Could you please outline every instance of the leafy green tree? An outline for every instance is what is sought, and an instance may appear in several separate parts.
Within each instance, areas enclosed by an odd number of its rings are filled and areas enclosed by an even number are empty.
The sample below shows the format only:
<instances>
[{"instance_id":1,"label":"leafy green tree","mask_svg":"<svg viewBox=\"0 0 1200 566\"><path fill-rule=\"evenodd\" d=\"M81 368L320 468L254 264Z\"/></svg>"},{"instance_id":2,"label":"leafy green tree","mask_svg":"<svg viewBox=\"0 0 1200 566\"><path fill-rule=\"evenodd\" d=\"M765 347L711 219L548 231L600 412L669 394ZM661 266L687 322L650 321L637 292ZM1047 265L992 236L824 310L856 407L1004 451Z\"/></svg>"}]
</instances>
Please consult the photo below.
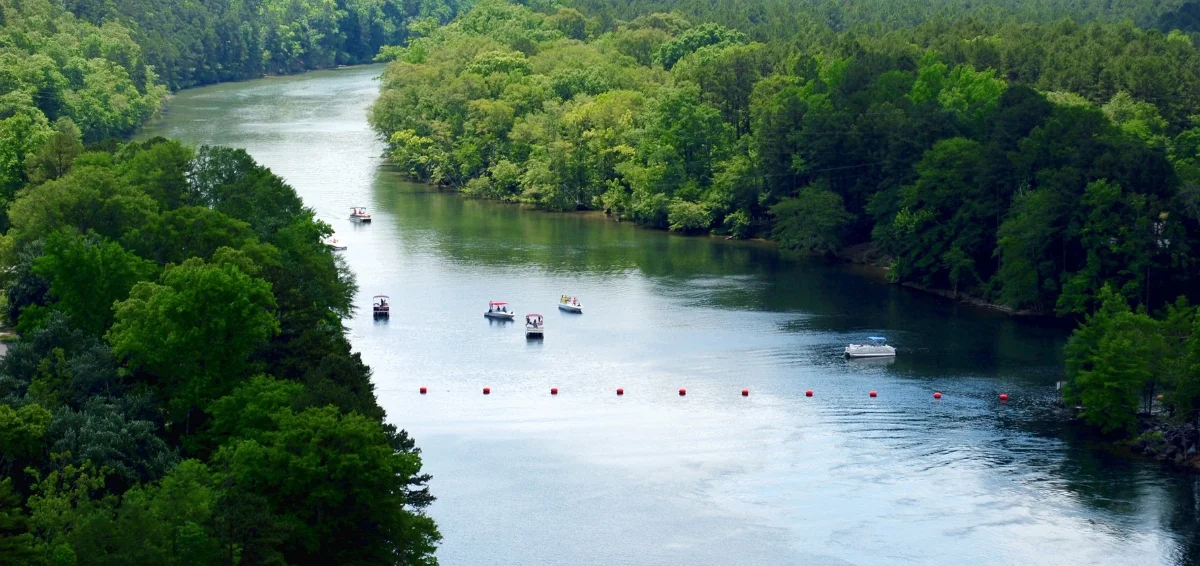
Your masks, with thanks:
<instances>
[{"instance_id":1,"label":"leafy green tree","mask_svg":"<svg viewBox=\"0 0 1200 566\"><path fill-rule=\"evenodd\" d=\"M268 338L280 330L273 313L276 303L269 283L249 276L235 265L210 263L194 258L164 270L159 283L142 282L133 287L129 298L116 306L116 321L107 336L116 354L158 388L170 402L173 420L178 423L229 391L241 380L250 377L256 365L251 356L266 345Z\"/></svg>"},{"instance_id":2,"label":"leafy green tree","mask_svg":"<svg viewBox=\"0 0 1200 566\"><path fill-rule=\"evenodd\" d=\"M113 304L128 297L129 291L137 282L152 279L157 270L154 263L140 258L113 242L107 242L63 232L56 232L47 238L42 257L35 260L33 272L50 282L49 291L55 302L53 307L67 314L78 328L98 336L103 334L113 321Z\"/></svg>"},{"instance_id":3,"label":"leafy green tree","mask_svg":"<svg viewBox=\"0 0 1200 566\"><path fill-rule=\"evenodd\" d=\"M785 198L771 208L771 213L777 220L772 234L786 250L803 252L834 253L839 249L844 228L854 217L845 211L841 196L823 186L813 185L802 189L796 198Z\"/></svg>"},{"instance_id":4,"label":"leafy green tree","mask_svg":"<svg viewBox=\"0 0 1200 566\"><path fill-rule=\"evenodd\" d=\"M713 45L734 44L744 43L748 40L744 33L716 24L709 23L699 25L682 31L678 36L663 44L660 48L658 58L665 68L671 69L680 59L702 47Z\"/></svg>"},{"instance_id":5,"label":"leafy green tree","mask_svg":"<svg viewBox=\"0 0 1200 566\"><path fill-rule=\"evenodd\" d=\"M22 498L14 492L12 478L6 478L0 481L0 556L4 556L6 560L13 564L33 563L37 556L34 549L35 539L29 531L29 522L22 508Z\"/></svg>"},{"instance_id":6,"label":"leafy green tree","mask_svg":"<svg viewBox=\"0 0 1200 566\"><path fill-rule=\"evenodd\" d=\"M68 172L75 158L83 152L82 135L79 129L70 118L63 117L58 119L54 125L55 131L43 145L35 152L27 156L26 163L27 177L30 183L37 184L62 177Z\"/></svg>"},{"instance_id":7,"label":"leafy green tree","mask_svg":"<svg viewBox=\"0 0 1200 566\"><path fill-rule=\"evenodd\" d=\"M432 551L440 536L428 517L403 510L406 479L420 471L419 457L394 451L379 424L357 414L342 415L331 407L294 413L289 410L278 411L269 429L243 431L243 439L222 447L216 457L235 483L266 495L271 510L286 521L289 532L283 543L284 555L291 561L301 557L321 562L340 563L401 561L410 564L433 564Z\"/></svg>"},{"instance_id":8,"label":"leafy green tree","mask_svg":"<svg viewBox=\"0 0 1200 566\"><path fill-rule=\"evenodd\" d=\"M1084 421L1106 433L1129 433L1134 430L1139 403L1139 395L1148 381L1152 379L1156 361L1165 353L1166 347L1162 336L1156 332L1156 323L1147 314L1131 312L1125 300L1107 286L1097 294L1102 306L1072 336L1066 348L1069 385L1068 394L1069 399L1082 405Z\"/></svg>"}]
</instances>

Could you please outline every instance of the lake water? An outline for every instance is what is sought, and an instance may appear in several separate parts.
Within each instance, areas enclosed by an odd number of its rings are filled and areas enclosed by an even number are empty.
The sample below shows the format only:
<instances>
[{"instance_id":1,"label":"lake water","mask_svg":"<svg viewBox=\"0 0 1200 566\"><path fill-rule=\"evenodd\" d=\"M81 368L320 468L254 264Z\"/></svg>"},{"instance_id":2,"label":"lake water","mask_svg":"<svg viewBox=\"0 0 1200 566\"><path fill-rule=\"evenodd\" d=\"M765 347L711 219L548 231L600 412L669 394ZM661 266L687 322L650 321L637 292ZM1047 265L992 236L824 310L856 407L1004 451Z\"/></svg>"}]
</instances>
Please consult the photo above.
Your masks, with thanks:
<instances>
[{"instance_id":1,"label":"lake water","mask_svg":"<svg viewBox=\"0 0 1200 566\"><path fill-rule=\"evenodd\" d=\"M1200 494L1196 477L1166 473L1153 463L1119 458L1077 439L1051 412L1066 333L894 286L851 266L782 258L769 245L647 231L591 214L550 214L438 192L401 180L380 157L383 147L366 123L366 109L377 93L378 65L199 88L175 95L162 118L140 134L176 137L191 143L239 146L286 179L349 248L342 253L358 276L360 312L348 324L354 346L371 366L380 402L393 422L415 435L438 500L430 509L445 538L438 554L443 565L674 564L1195 564ZM526 342L521 324L488 322L482 315L489 300L507 300L517 312L545 314L545 340ZM871 335L885 335L900 351L895 361L843 361L840 348ZM385 322L371 320L370 296L391 295L393 316ZM578 295L587 312L570 316L555 309L560 294ZM350 206L369 206L375 222L359 226L347 220Z\"/></svg>"}]
</instances>

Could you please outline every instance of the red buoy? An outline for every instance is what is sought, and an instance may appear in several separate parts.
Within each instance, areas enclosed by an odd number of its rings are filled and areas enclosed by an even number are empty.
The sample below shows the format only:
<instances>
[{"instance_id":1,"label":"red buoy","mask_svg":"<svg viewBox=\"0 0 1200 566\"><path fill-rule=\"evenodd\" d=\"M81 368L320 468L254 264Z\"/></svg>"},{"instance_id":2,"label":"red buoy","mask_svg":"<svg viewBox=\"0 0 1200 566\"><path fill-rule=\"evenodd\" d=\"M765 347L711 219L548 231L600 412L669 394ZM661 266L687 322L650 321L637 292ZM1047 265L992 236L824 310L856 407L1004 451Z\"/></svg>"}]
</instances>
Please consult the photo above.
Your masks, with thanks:
<instances>
[{"instance_id":1,"label":"red buoy","mask_svg":"<svg viewBox=\"0 0 1200 566\"><path fill-rule=\"evenodd\" d=\"M685 396L686 394L686 389L684 388L680 388L679 391L679 395L681 396Z\"/></svg>"},{"instance_id":2,"label":"red buoy","mask_svg":"<svg viewBox=\"0 0 1200 566\"><path fill-rule=\"evenodd\" d=\"M935 392L932 396L936 399L941 399L942 395L940 392Z\"/></svg>"},{"instance_id":3,"label":"red buoy","mask_svg":"<svg viewBox=\"0 0 1200 566\"><path fill-rule=\"evenodd\" d=\"M558 388L551 388L550 392L551 392L552 395L557 395L558 393Z\"/></svg>"},{"instance_id":4,"label":"red buoy","mask_svg":"<svg viewBox=\"0 0 1200 566\"><path fill-rule=\"evenodd\" d=\"M745 397L749 395L749 393L748 389L744 389L742 390L741 391L741 395Z\"/></svg>"},{"instance_id":5,"label":"red buoy","mask_svg":"<svg viewBox=\"0 0 1200 566\"><path fill-rule=\"evenodd\" d=\"M616 390L616 394L619 395L619 396L624 394L624 392L623 388L619 388Z\"/></svg>"},{"instance_id":6,"label":"red buoy","mask_svg":"<svg viewBox=\"0 0 1200 566\"><path fill-rule=\"evenodd\" d=\"M813 391L810 389L805 392L806 397L812 397L813 395Z\"/></svg>"},{"instance_id":7,"label":"red buoy","mask_svg":"<svg viewBox=\"0 0 1200 566\"><path fill-rule=\"evenodd\" d=\"M425 394L427 393L427 389L425 386L421 386L419 390L421 394Z\"/></svg>"},{"instance_id":8,"label":"red buoy","mask_svg":"<svg viewBox=\"0 0 1200 566\"><path fill-rule=\"evenodd\" d=\"M878 397L877 396L877 392L873 390L869 392L869 396L872 398Z\"/></svg>"},{"instance_id":9,"label":"red buoy","mask_svg":"<svg viewBox=\"0 0 1200 566\"><path fill-rule=\"evenodd\" d=\"M491 393L490 387L484 387L483 390L483 394L487 395Z\"/></svg>"},{"instance_id":10,"label":"red buoy","mask_svg":"<svg viewBox=\"0 0 1200 566\"><path fill-rule=\"evenodd\" d=\"M1000 401L1008 401L1008 396L1006 393L1002 393L999 397Z\"/></svg>"}]
</instances>

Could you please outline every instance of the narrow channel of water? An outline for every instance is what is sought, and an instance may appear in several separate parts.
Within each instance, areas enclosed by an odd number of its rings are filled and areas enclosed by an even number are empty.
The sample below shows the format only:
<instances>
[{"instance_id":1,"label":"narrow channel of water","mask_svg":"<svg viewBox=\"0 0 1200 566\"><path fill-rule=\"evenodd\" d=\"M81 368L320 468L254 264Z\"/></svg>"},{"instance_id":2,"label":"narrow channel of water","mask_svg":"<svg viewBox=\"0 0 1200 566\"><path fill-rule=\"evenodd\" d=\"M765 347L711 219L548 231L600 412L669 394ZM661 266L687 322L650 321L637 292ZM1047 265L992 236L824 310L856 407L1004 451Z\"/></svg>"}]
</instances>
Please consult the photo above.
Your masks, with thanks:
<instances>
[{"instance_id":1,"label":"narrow channel of water","mask_svg":"<svg viewBox=\"0 0 1200 566\"><path fill-rule=\"evenodd\" d=\"M377 65L182 91L172 99L163 117L141 133L244 148L287 180L350 248L343 253L359 279L361 311L349 324L354 345L372 367L381 405L418 440L437 500L430 511L446 537L438 555L444 565L671 564L1194 564L1200 490L1194 477L1165 473L1153 464L1110 456L1073 438L1047 408L1061 374L1064 333L892 286L845 266L781 259L769 245L650 232L589 215L548 214L436 192L400 180L379 157L382 147L365 122L366 109L377 93ZM492 323L482 317L489 300L508 300L518 312L546 314L546 340L527 343L519 324ZM879 333L900 349L895 361L845 361L837 355L845 344ZM372 321L368 300L377 293L391 294L394 313L388 322ZM555 308L560 294L580 296L586 314L568 316ZM348 223L349 206L370 206L373 224Z\"/></svg>"}]
</instances>

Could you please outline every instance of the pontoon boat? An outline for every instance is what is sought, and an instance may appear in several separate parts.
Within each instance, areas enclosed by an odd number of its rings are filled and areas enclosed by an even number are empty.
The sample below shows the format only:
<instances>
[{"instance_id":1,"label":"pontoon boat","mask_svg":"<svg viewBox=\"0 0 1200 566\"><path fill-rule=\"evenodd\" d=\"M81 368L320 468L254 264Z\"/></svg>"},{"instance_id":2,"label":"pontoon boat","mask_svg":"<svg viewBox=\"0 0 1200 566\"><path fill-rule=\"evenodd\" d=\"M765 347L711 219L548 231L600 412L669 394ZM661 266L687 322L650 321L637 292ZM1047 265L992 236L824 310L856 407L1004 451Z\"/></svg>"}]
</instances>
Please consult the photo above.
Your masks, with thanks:
<instances>
[{"instance_id":1,"label":"pontoon boat","mask_svg":"<svg viewBox=\"0 0 1200 566\"><path fill-rule=\"evenodd\" d=\"M371 215L366 211L365 207L352 207L351 210L350 219L352 222L371 223Z\"/></svg>"},{"instance_id":2,"label":"pontoon boat","mask_svg":"<svg viewBox=\"0 0 1200 566\"><path fill-rule=\"evenodd\" d=\"M491 301L489 304L489 310L483 315L488 318L502 320L513 320L515 317L515 312L509 310L506 302L500 301Z\"/></svg>"},{"instance_id":3,"label":"pontoon boat","mask_svg":"<svg viewBox=\"0 0 1200 566\"><path fill-rule=\"evenodd\" d=\"M389 297L385 295L377 295L373 297L373 314L374 318L388 318L390 315L390 310Z\"/></svg>"},{"instance_id":4,"label":"pontoon boat","mask_svg":"<svg viewBox=\"0 0 1200 566\"><path fill-rule=\"evenodd\" d=\"M868 338L869 342L864 344L850 344L846 347L844 352L845 356L852 358L861 358L894 357L896 354L896 349L886 343L886 339L883 337L873 336Z\"/></svg>"},{"instance_id":5,"label":"pontoon boat","mask_svg":"<svg viewBox=\"0 0 1200 566\"><path fill-rule=\"evenodd\" d=\"M542 315L538 314L526 314L526 324L525 333L527 339L539 339L543 338L544 324Z\"/></svg>"}]
</instances>

